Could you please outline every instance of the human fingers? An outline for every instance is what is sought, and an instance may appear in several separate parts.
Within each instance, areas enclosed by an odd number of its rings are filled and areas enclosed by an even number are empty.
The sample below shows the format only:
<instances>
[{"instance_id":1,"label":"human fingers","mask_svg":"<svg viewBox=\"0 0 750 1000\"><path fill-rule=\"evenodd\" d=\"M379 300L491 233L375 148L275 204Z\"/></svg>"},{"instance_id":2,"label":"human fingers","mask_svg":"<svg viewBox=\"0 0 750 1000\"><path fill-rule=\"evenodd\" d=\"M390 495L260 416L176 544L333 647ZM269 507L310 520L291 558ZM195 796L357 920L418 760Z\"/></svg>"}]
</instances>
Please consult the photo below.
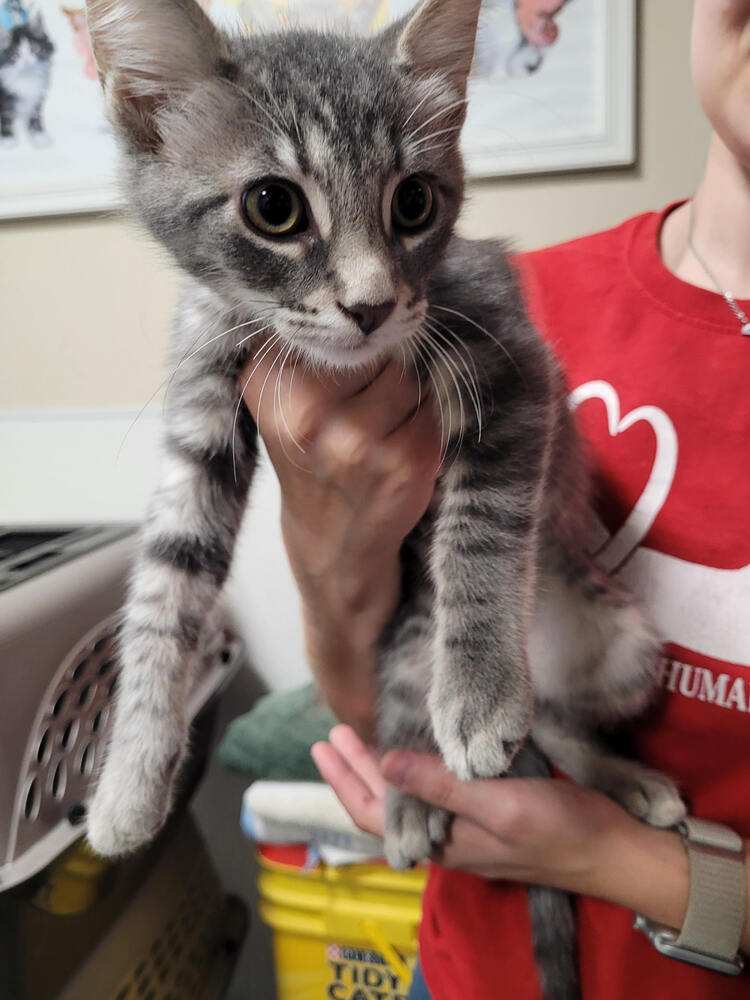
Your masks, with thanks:
<instances>
[{"instance_id":1,"label":"human fingers","mask_svg":"<svg viewBox=\"0 0 750 1000\"><path fill-rule=\"evenodd\" d=\"M343 400L357 393L372 380L372 373L361 369L332 374L325 374L310 368L290 346L271 342L260 347L244 368L238 380L245 402L265 439L278 431L280 416L286 432L295 438L314 439L316 430L323 422L327 413Z\"/></svg>"},{"instance_id":2,"label":"human fingers","mask_svg":"<svg viewBox=\"0 0 750 1000\"><path fill-rule=\"evenodd\" d=\"M409 471L410 481L425 476L430 477L434 482L441 470L442 449L443 443L440 426L431 399L422 403L414 415L402 424L387 437L385 444L388 453L391 457L394 468Z\"/></svg>"},{"instance_id":3,"label":"human fingers","mask_svg":"<svg viewBox=\"0 0 750 1000\"><path fill-rule=\"evenodd\" d=\"M471 873L486 878L496 878L511 877L512 865L507 857L509 853L496 836L474 822L462 816L454 816L446 841L431 852L431 860L443 867Z\"/></svg>"},{"instance_id":4,"label":"human fingers","mask_svg":"<svg viewBox=\"0 0 750 1000\"><path fill-rule=\"evenodd\" d=\"M375 486L382 485L387 496L393 478L408 480L421 473L423 455L419 451L428 425L433 424L437 437L437 421L432 403L409 375L405 375L396 363L392 362L373 381L358 393L344 401L330 414L316 441L317 472L322 477L345 488L357 486L355 493L364 490L370 497ZM418 428L411 426L418 415L420 419ZM438 463L431 459L435 472Z\"/></svg>"},{"instance_id":5,"label":"human fingers","mask_svg":"<svg viewBox=\"0 0 750 1000\"><path fill-rule=\"evenodd\" d=\"M325 742L318 742L311 749L311 755L323 779L330 785L356 825L364 831L382 837L384 826L384 800L376 796L365 782L356 773L333 745Z\"/></svg>"},{"instance_id":6,"label":"human fingers","mask_svg":"<svg viewBox=\"0 0 750 1000\"><path fill-rule=\"evenodd\" d=\"M471 820L493 834L503 831L512 832L523 817L517 779L489 779L464 782L446 768L442 761L434 755L393 750L381 760L381 772L386 781L406 793Z\"/></svg>"},{"instance_id":7,"label":"human fingers","mask_svg":"<svg viewBox=\"0 0 750 1000\"><path fill-rule=\"evenodd\" d=\"M383 798L385 794L386 782L382 774L374 752L363 742L351 726L345 724L341 724L334 727L329 734L329 741L355 772L365 783L376 797Z\"/></svg>"},{"instance_id":8,"label":"human fingers","mask_svg":"<svg viewBox=\"0 0 750 1000\"><path fill-rule=\"evenodd\" d=\"M426 393L421 386L398 360L391 359L372 381L358 392L346 399L339 411L342 422L364 428L373 437L382 438L399 428L416 410Z\"/></svg>"}]
</instances>

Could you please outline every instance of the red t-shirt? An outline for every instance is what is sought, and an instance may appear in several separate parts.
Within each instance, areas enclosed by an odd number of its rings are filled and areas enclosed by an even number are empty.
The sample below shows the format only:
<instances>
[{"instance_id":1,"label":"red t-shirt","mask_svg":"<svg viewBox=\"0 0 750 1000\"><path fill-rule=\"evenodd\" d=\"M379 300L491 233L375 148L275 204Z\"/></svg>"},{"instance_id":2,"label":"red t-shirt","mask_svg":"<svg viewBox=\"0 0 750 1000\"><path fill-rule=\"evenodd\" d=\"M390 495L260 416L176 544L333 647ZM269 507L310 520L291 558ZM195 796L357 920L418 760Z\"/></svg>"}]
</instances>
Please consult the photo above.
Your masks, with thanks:
<instances>
[{"instance_id":1,"label":"red t-shirt","mask_svg":"<svg viewBox=\"0 0 750 1000\"><path fill-rule=\"evenodd\" d=\"M693 815L719 821L750 838L750 341L720 295L685 284L666 269L658 253L658 233L665 212L637 217L612 230L521 257L520 266L532 313L565 367L574 405L598 472L600 518L607 527L599 559L640 595L666 643L660 706L634 731L640 758L676 778ZM434 1000L541 1000L532 954L525 891L520 885L489 881L433 866L426 891L421 936L421 962ZM632 925L633 913L600 900L577 898L580 973L585 1000L731 1000L750 997L750 977L730 978L661 956Z\"/></svg>"}]
</instances>

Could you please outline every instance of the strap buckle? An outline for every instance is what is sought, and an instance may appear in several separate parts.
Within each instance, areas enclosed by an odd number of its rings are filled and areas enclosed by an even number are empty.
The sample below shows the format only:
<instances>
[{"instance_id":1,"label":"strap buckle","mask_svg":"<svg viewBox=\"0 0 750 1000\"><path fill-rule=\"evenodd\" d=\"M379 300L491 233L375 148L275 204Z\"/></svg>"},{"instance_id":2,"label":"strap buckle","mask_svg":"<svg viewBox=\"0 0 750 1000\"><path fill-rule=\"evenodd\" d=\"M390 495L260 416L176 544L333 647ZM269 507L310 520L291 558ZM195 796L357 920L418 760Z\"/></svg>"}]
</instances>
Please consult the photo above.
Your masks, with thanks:
<instances>
[{"instance_id":1,"label":"strap buckle","mask_svg":"<svg viewBox=\"0 0 750 1000\"><path fill-rule=\"evenodd\" d=\"M655 923L640 915L635 915L634 928L645 934L657 951L668 957L676 959L717 972L734 976L739 975L744 969L744 959L739 953L730 959L722 958L681 946L676 943L679 932Z\"/></svg>"}]
</instances>

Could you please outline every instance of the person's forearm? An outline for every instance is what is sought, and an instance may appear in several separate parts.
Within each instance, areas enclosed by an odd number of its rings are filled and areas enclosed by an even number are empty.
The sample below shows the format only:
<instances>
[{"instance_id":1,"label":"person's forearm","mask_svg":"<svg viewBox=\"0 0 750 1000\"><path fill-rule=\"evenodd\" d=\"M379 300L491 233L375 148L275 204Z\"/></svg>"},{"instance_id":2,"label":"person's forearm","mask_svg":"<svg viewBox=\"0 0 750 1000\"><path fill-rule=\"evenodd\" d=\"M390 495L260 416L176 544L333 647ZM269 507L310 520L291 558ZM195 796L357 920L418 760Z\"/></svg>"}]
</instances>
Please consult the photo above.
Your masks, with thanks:
<instances>
[{"instance_id":1,"label":"person's forearm","mask_svg":"<svg viewBox=\"0 0 750 1000\"><path fill-rule=\"evenodd\" d=\"M375 640L371 630L367 624L350 622L348 627L317 619L308 611L305 615L305 638L309 665L322 696L338 719L351 725L366 742L373 742L377 701L377 690L375 676Z\"/></svg>"},{"instance_id":2,"label":"person's forearm","mask_svg":"<svg viewBox=\"0 0 750 1000\"><path fill-rule=\"evenodd\" d=\"M621 830L612 837L602 859L592 874L592 884L581 889L589 894L611 901L664 926L678 929L682 927L687 907L689 888L689 870L687 853L679 833L656 829L628 819ZM740 949L750 954L750 914L748 913ZM745 866L750 896L750 866L746 858Z\"/></svg>"}]
</instances>

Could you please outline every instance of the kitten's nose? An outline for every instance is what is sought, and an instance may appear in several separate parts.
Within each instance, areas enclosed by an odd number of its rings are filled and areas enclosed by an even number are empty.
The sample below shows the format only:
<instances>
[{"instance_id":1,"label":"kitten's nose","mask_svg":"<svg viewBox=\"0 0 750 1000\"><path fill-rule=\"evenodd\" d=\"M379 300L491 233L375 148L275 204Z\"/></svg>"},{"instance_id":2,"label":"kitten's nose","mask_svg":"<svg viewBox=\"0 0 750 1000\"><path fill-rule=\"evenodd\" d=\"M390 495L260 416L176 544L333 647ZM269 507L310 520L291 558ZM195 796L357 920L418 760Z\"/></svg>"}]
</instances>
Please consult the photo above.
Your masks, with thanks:
<instances>
[{"instance_id":1,"label":"kitten's nose","mask_svg":"<svg viewBox=\"0 0 750 1000\"><path fill-rule=\"evenodd\" d=\"M340 309L348 316L355 321L364 334L368 335L381 326L392 312L395 306L395 300L373 304L365 303L357 303L347 307L342 304L338 303Z\"/></svg>"}]
</instances>

